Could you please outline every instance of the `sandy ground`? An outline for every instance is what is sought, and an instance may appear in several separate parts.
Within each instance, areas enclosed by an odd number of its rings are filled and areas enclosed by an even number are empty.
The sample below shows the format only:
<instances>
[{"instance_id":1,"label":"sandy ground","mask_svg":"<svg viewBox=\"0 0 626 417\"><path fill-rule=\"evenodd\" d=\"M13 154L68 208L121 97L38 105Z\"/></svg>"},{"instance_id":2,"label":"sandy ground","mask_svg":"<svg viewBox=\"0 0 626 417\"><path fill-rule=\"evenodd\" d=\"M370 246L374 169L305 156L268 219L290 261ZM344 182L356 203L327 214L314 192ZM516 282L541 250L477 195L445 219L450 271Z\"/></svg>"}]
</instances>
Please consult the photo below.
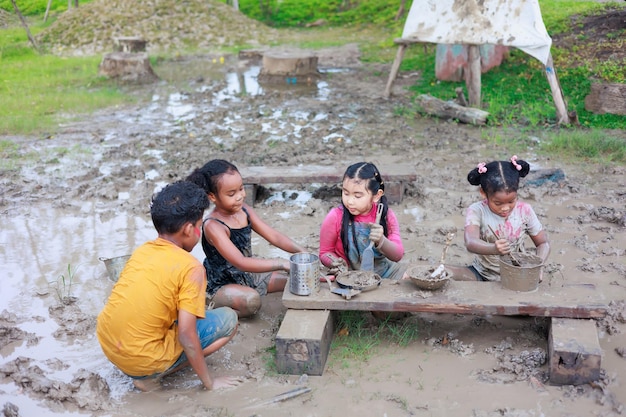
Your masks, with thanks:
<instances>
[{"instance_id":1,"label":"sandy ground","mask_svg":"<svg viewBox=\"0 0 626 417\"><path fill-rule=\"evenodd\" d=\"M155 68L162 82L132 89L142 101L138 106L105 110L87 118L69 118L58 134L50 137L4 137L16 143L20 159L5 163L0 180L0 259L4 277L0 284L0 405L5 416L53 415L172 416L304 416L358 415L381 416L614 416L626 414L626 378L624 302L626 292L625 167L571 164L533 152L533 146L543 139L525 132L468 126L440 120L400 115L410 104L404 87L414 82L417 74L402 74L396 83L392 101L381 98L389 68L360 64L357 49L350 47L320 52L322 75L316 86L260 86L254 82L259 66L233 57L203 56L162 63ZM551 386L546 362L548 318L414 314L404 320L418 335L405 346L380 338L370 351L354 358L346 354L341 333L336 335L323 376L279 375L273 369L273 340L285 311L279 293L267 296L258 317L241 322L239 335L224 349L206 360L215 375L238 375L245 381L236 388L215 392L202 391L194 374L185 370L165 380L161 390L141 394L103 357L94 335L95 317L104 304L112 284L100 259L123 255L154 236L148 213L149 196L163 184L186 176L192 169L213 158L227 158L239 166L327 165L344 167L361 159L375 162L381 169L401 162L413 165L419 179L408 186L403 201L391 207L399 217L406 250L405 262L437 263L448 231L458 231L448 253L449 263L466 264L471 258L462 243L464 209L480 196L465 180L467 172L479 162L516 155L532 163L533 169L562 169L565 178L523 184L519 197L531 203L548 231L553 248L543 285L578 286L581 299L613 304L610 316L596 323L603 354L601 380L580 386ZM329 209L338 203L335 184L278 184L268 188L269 199L257 203L258 212L269 222L315 252L318 246L319 225ZM272 397L299 387L310 387L311 391L283 402L267 403ZM488 137L513 137L529 149L506 148ZM255 238L254 251L263 256L282 254ZM367 315L366 319L373 332L381 325Z\"/></svg>"}]
</instances>

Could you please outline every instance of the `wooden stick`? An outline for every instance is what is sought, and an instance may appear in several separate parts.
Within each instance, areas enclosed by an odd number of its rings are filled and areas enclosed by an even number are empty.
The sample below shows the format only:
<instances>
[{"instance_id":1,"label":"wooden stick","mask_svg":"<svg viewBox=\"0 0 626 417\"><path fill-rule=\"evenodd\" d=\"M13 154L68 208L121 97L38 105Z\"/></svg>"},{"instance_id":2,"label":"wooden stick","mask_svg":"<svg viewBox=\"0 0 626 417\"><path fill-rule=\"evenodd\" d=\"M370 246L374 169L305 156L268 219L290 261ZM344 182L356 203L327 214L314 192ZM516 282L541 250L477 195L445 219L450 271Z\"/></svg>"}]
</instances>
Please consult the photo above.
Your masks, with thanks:
<instances>
[{"instance_id":1,"label":"wooden stick","mask_svg":"<svg viewBox=\"0 0 626 417\"><path fill-rule=\"evenodd\" d=\"M300 387L275 396L270 399L263 402L251 405L245 408L250 408L255 407L264 406L284 401L301 395L310 392L312 388L306 387Z\"/></svg>"},{"instance_id":2,"label":"wooden stick","mask_svg":"<svg viewBox=\"0 0 626 417\"><path fill-rule=\"evenodd\" d=\"M509 252L509 256L510 256L514 265L517 264L516 266L521 266L521 264L517 258L516 259L512 253L513 252ZM487 226L496 239L500 239L499 237L490 225Z\"/></svg>"}]
</instances>

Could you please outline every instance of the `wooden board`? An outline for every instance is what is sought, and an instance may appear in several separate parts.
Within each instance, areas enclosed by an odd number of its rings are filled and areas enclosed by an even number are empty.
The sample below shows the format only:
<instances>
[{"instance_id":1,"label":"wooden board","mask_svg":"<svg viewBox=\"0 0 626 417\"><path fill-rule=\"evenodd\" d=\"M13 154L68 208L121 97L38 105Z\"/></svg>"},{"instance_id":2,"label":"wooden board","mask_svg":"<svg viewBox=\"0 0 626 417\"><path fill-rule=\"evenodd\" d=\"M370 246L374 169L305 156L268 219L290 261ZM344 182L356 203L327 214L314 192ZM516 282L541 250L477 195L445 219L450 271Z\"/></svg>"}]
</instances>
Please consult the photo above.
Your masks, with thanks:
<instances>
[{"instance_id":1,"label":"wooden board","mask_svg":"<svg viewBox=\"0 0 626 417\"><path fill-rule=\"evenodd\" d=\"M287 284L282 300L285 307L292 309L309 309L383 311L397 311L489 315L517 315L574 318L600 318L606 316L608 309L608 302L601 301L608 299L595 288L565 287L552 288L545 284L540 284L537 290L530 292L517 292L503 288L499 282L473 282L451 281L440 290L432 291L420 291L411 280L393 281L384 279L382 285L377 289L362 293L348 300L330 292L327 283L322 283L319 293L307 296L292 295Z\"/></svg>"},{"instance_id":2,"label":"wooden board","mask_svg":"<svg viewBox=\"0 0 626 417\"><path fill-rule=\"evenodd\" d=\"M340 167L333 166L313 165L304 165L300 166L273 167L263 166L252 166L239 168L244 184L263 184L286 183L339 183L342 179L345 169ZM384 181L413 181L417 180L417 174L413 165L405 164L393 164L381 172Z\"/></svg>"}]
</instances>

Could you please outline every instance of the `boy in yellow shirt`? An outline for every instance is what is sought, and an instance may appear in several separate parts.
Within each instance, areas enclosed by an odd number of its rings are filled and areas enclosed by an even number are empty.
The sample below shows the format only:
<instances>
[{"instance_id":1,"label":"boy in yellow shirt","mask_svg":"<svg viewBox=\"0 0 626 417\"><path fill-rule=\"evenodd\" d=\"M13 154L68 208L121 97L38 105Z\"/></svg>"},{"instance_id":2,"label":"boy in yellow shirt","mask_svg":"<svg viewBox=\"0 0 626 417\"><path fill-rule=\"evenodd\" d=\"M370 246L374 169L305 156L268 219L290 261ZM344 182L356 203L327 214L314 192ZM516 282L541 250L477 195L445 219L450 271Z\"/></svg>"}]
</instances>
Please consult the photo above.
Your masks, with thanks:
<instances>
[{"instance_id":1,"label":"boy in yellow shirt","mask_svg":"<svg viewBox=\"0 0 626 417\"><path fill-rule=\"evenodd\" d=\"M230 308L224 307L206 311L205 307L206 275L204 267L190 252L200 239L202 217L209 204L206 192L190 182L181 181L166 186L152 199L151 216L158 235L156 240L146 242L134 251L122 272L97 320L97 336L104 353L110 361L131 378L138 389L146 392L149 379L157 380L190 364L207 390L236 385L238 380L231 377L211 378L204 358L218 350L231 340L236 333L238 322L237 313Z\"/></svg>"}]
</instances>

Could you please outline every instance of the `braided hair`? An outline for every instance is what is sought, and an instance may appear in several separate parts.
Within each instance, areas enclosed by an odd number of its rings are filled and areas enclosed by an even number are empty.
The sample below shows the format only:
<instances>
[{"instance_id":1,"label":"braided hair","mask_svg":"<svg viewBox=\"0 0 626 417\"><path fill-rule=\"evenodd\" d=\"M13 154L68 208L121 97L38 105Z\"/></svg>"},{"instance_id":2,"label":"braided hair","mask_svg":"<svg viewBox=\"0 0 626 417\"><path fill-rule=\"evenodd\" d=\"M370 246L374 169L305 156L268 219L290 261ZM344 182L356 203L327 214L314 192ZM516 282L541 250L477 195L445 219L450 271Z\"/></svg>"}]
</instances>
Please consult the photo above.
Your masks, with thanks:
<instances>
[{"instance_id":1,"label":"braided hair","mask_svg":"<svg viewBox=\"0 0 626 417\"><path fill-rule=\"evenodd\" d=\"M349 166L344 173L343 180L348 179L355 179L365 181L365 187L374 195L380 190L384 191L384 182L377 167L373 163L367 162L359 162ZM354 222L354 217L344 205L342 200L343 212L341 230L341 237L344 253L349 254L349 246L348 244L349 228L352 232L352 238L354 247L358 247L356 240L356 236ZM388 236L387 218L388 206L387 197L383 194L378 203L383 205L383 209L380 221L383 227L385 236Z\"/></svg>"}]
</instances>

